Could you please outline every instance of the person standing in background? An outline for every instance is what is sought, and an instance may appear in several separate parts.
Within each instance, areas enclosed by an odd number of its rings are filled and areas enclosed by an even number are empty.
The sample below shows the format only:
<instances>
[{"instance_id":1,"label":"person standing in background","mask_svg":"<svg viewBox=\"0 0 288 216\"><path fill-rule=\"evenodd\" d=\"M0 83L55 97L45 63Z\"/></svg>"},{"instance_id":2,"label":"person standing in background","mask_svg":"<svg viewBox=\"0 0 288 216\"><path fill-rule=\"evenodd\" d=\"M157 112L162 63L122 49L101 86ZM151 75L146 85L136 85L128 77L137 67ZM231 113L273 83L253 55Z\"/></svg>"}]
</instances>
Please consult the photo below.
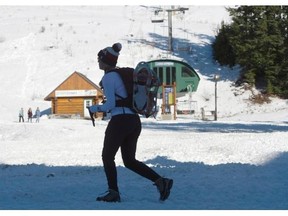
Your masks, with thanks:
<instances>
[{"instance_id":1,"label":"person standing in background","mask_svg":"<svg viewBox=\"0 0 288 216\"><path fill-rule=\"evenodd\" d=\"M22 107L19 111L19 122L22 122L20 121L24 122L24 110Z\"/></svg>"},{"instance_id":2,"label":"person standing in background","mask_svg":"<svg viewBox=\"0 0 288 216\"><path fill-rule=\"evenodd\" d=\"M35 112L36 119L36 123L39 123L40 118L41 114L39 107L38 106Z\"/></svg>"},{"instance_id":3,"label":"person standing in background","mask_svg":"<svg viewBox=\"0 0 288 216\"><path fill-rule=\"evenodd\" d=\"M33 115L32 110L30 107L28 110L28 123L30 121L32 124L32 117Z\"/></svg>"}]
</instances>

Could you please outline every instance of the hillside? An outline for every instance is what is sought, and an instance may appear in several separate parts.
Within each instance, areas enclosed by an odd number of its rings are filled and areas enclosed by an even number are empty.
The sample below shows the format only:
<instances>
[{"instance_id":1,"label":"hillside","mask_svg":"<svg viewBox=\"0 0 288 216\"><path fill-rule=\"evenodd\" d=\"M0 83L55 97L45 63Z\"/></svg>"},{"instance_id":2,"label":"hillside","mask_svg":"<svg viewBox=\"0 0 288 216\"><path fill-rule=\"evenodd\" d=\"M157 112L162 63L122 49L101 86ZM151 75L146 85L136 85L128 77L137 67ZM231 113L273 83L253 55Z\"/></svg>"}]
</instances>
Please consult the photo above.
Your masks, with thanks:
<instances>
[{"instance_id":1,"label":"hillside","mask_svg":"<svg viewBox=\"0 0 288 216\"><path fill-rule=\"evenodd\" d=\"M168 37L167 17L159 17L166 19L165 23L153 23L155 6L148 6L0 6L0 15L0 70L1 90L0 94L3 104L0 109L1 120L16 120L19 107L29 108L39 106L42 111L50 108L50 103L43 100L45 96L49 93L73 72L77 71L84 74L95 83L99 82L103 73L99 70L96 57L99 50L116 42L121 42L123 46L118 62L119 66L135 66L139 61L160 58L175 58L187 61L199 74L201 79L198 91L192 95L193 100L197 101L198 112L199 114L201 106L208 110L214 110L214 83L212 79L215 73L219 74L221 78L218 84L218 116L225 119L243 114L264 113L287 111L287 101L273 99L271 104L258 106L250 104L248 100L252 93L233 86L233 82L237 79L239 70L221 67L213 61L211 54L211 44L214 38L216 30L222 20L229 22L229 16L224 6L189 6L185 14L176 12L173 16L173 45L174 51L171 55L166 53ZM193 52L187 53L176 48L190 46Z\"/></svg>"}]
</instances>

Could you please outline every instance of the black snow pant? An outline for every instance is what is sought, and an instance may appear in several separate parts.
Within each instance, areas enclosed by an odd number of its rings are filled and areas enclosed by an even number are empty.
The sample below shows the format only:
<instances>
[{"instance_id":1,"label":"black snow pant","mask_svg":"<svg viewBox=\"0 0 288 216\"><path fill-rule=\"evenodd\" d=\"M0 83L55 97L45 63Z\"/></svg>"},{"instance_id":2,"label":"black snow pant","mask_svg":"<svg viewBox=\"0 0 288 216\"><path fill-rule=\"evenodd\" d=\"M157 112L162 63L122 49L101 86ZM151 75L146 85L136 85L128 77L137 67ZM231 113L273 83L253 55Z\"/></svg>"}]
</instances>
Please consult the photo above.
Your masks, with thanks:
<instances>
[{"instance_id":1,"label":"black snow pant","mask_svg":"<svg viewBox=\"0 0 288 216\"><path fill-rule=\"evenodd\" d=\"M124 165L129 169L142 176L154 182L160 177L162 177L149 167L143 163L135 159L137 143L138 138L141 132L141 122L139 116L136 114L122 114L120 115L113 116L109 122L105 132L104 145L102 153L102 158L105 172L107 179L109 189L114 189L112 190L118 191L117 177L117 172L115 162L115 156L119 148L121 148L121 152Z\"/></svg>"}]
</instances>

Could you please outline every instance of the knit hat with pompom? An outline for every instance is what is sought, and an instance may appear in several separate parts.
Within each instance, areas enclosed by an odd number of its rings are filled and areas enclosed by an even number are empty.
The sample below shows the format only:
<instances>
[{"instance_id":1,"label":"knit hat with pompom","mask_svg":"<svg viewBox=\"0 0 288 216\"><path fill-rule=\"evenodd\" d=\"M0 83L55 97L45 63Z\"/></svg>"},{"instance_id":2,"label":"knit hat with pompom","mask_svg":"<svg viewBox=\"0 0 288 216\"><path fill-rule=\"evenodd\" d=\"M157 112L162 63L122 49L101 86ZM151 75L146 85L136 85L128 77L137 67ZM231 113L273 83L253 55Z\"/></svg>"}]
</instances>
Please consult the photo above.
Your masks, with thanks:
<instances>
[{"instance_id":1,"label":"knit hat with pompom","mask_svg":"<svg viewBox=\"0 0 288 216\"><path fill-rule=\"evenodd\" d=\"M102 61L104 63L108 65L113 66L115 67L117 63L118 57L122 48L122 45L120 43L116 43L111 47L107 47L103 49L98 52L98 59Z\"/></svg>"}]
</instances>

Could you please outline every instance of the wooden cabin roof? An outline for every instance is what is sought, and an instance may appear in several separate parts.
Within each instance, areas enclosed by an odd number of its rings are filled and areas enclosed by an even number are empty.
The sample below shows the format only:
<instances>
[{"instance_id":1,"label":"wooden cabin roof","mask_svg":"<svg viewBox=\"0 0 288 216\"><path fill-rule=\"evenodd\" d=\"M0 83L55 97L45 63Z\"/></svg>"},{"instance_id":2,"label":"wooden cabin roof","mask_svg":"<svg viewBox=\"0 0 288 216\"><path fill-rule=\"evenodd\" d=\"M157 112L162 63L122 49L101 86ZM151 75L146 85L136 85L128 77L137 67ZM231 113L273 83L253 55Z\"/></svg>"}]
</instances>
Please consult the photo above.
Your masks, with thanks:
<instances>
[{"instance_id":1,"label":"wooden cabin roof","mask_svg":"<svg viewBox=\"0 0 288 216\"><path fill-rule=\"evenodd\" d=\"M44 100L49 101L53 98L55 98L55 91L58 90L90 90L95 89L103 94L103 92L101 88L89 79L84 75L83 74L76 71L73 73L59 85L50 93L44 98Z\"/></svg>"}]
</instances>

